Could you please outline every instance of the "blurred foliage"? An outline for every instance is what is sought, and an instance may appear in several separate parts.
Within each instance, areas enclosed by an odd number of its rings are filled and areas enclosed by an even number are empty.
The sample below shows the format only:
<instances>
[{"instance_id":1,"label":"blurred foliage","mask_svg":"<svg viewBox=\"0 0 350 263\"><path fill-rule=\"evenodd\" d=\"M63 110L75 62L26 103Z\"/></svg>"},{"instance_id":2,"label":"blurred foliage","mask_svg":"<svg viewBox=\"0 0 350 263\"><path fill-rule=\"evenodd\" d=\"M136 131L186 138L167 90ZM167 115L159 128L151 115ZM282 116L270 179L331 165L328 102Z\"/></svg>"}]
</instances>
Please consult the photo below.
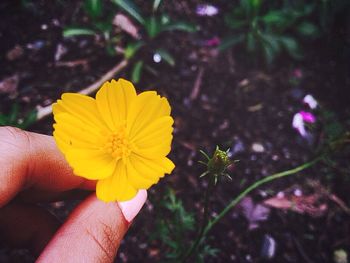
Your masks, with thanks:
<instances>
[{"instance_id":1,"label":"blurred foliage","mask_svg":"<svg viewBox=\"0 0 350 263\"><path fill-rule=\"evenodd\" d=\"M37 114L36 110L33 110L29 112L22 117L20 115L20 109L19 105L16 103L14 104L13 104L9 113L8 114L4 114L0 113L0 126L12 126L17 127L22 129L26 129L36 121L36 118Z\"/></svg>"},{"instance_id":2,"label":"blurred foliage","mask_svg":"<svg viewBox=\"0 0 350 263\"><path fill-rule=\"evenodd\" d=\"M164 32L177 30L181 31L190 32L196 32L196 27L189 23L182 21L173 21L170 16L166 14L159 11L162 0L154 0L153 3L152 13L150 16L146 16L140 12L139 8L135 5L133 1L129 0L111 0L113 2L125 11L142 26L144 31L149 39L154 39L159 35Z\"/></svg>"},{"instance_id":3,"label":"blurred foliage","mask_svg":"<svg viewBox=\"0 0 350 263\"><path fill-rule=\"evenodd\" d=\"M145 46L149 48L148 52L159 57L159 60L164 60L168 65L173 66L175 65L175 59L166 49L154 47L155 39L161 34L165 32L175 31L194 32L197 30L195 25L182 21L175 21L170 18L170 16L162 12L160 8L161 6L162 0L154 0L152 6L152 13L148 16L140 12L140 10L134 2L130 0L112 0L112 2L122 9L140 25L144 34L141 34L141 38L137 40L129 41L126 46L125 51L125 57L129 59L133 57L141 47ZM138 83L141 77L142 72L144 68L153 74L155 71L150 65L146 65L144 60L138 60L134 66L131 75L131 79L134 83Z\"/></svg>"},{"instance_id":4,"label":"blurred foliage","mask_svg":"<svg viewBox=\"0 0 350 263\"><path fill-rule=\"evenodd\" d=\"M113 19L114 15L113 11L106 8L104 8L104 0L83 0L83 9L89 20L88 26L68 26L64 28L63 33L63 37L90 36L100 36L104 41L105 47L108 54L112 56L116 55L115 46L122 38L117 34L113 34Z\"/></svg>"},{"instance_id":5,"label":"blurred foliage","mask_svg":"<svg viewBox=\"0 0 350 263\"><path fill-rule=\"evenodd\" d=\"M225 17L225 24L232 30L232 34L224 39L221 44L220 51L236 45L243 45L248 53L253 54L256 59L262 53L268 66L274 61L274 59L284 51L294 58L299 59L303 57L299 37L309 38L313 39L319 36L319 27L309 19L315 9L315 5L311 3L300 3L300 1L273 1L251 0L240 0L238 6L234 7Z\"/></svg>"},{"instance_id":6,"label":"blurred foliage","mask_svg":"<svg viewBox=\"0 0 350 263\"><path fill-rule=\"evenodd\" d=\"M158 205L159 213L162 213L156 216L155 230L150 237L150 240L156 240L161 242L165 249L162 253L165 257L165 261L173 262L177 262L177 260L188 248L189 235L196 229L196 223L194 215L186 210L181 200L176 197L174 190L168 189L164 198ZM196 262L205 262L204 259L207 259L208 256L215 257L220 250L213 248L208 244L201 246L196 255Z\"/></svg>"},{"instance_id":7,"label":"blurred foliage","mask_svg":"<svg viewBox=\"0 0 350 263\"><path fill-rule=\"evenodd\" d=\"M90 36L98 36L104 40L107 53L112 56L120 52L124 53L125 58L130 60L139 52L141 48L145 48L149 54L160 56L158 57L172 67L175 65L175 58L163 47L157 47L155 39L164 32L176 31L192 32L196 31L196 26L183 21L175 21L168 15L161 11L161 6L162 0L156 0L152 1L151 15L144 15L134 1L130 0L112 0L113 6L105 7L109 2L105 0L84 0L82 7L89 20L86 26L69 26L64 28L63 33L63 37ZM113 24L113 20L120 10L126 11L127 19L131 18L131 21L125 21L124 30L128 27L132 27L138 30L141 25L140 35L131 37L127 34L123 34L123 30L117 33ZM138 83L141 77L143 70L145 69L154 74L156 70L142 60L138 60L132 65L131 78L134 83Z\"/></svg>"}]
</instances>

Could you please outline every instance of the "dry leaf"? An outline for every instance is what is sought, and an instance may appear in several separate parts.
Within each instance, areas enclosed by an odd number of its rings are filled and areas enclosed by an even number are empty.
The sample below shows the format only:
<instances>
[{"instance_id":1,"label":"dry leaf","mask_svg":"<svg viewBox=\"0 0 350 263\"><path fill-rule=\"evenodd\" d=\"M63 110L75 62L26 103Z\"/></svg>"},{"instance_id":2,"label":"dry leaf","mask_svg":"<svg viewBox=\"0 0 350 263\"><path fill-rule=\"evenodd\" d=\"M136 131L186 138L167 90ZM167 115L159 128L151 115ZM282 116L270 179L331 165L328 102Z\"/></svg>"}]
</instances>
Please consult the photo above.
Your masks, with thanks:
<instances>
[{"instance_id":1,"label":"dry leaf","mask_svg":"<svg viewBox=\"0 0 350 263\"><path fill-rule=\"evenodd\" d=\"M140 36L138 32L139 31L138 29L128 17L120 13L116 15L113 20L113 25L114 25L127 33L136 39L140 39Z\"/></svg>"},{"instance_id":2,"label":"dry leaf","mask_svg":"<svg viewBox=\"0 0 350 263\"><path fill-rule=\"evenodd\" d=\"M323 215L326 211L328 207L326 203L321 203L320 200L322 196L318 194L296 196L293 195L285 197L275 197L265 200L263 203L268 206L273 207L278 209L289 210L302 214L307 214L314 217L318 217Z\"/></svg>"},{"instance_id":3,"label":"dry leaf","mask_svg":"<svg viewBox=\"0 0 350 263\"><path fill-rule=\"evenodd\" d=\"M260 204L254 204L254 203L251 197L246 197L240 202L240 206L242 210L243 214L248 221L249 223L249 230L255 229L259 227L259 222L264 221L266 221L269 215L270 211L270 209Z\"/></svg>"},{"instance_id":4,"label":"dry leaf","mask_svg":"<svg viewBox=\"0 0 350 263\"><path fill-rule=\"evenodd\" d=\"M19 84L19 78L18 74L15 74L11 76L4 79L0 82L0 94L9 94L10 96L14 96L17 92L18 82Z\"/></svg>"},{"instance_id":5,"label":"dry leaf","mask_svg":"<svg viewBox=\"0 0 350 263\"><path fill-rule=\"evenodd\" d=\"M6 54L6 58L10 61L16 60L16 59L20 58L23 54L24 52L22 47L18 45L16 45L13 49L9 50Z\"/></svg>"}]
</instances>

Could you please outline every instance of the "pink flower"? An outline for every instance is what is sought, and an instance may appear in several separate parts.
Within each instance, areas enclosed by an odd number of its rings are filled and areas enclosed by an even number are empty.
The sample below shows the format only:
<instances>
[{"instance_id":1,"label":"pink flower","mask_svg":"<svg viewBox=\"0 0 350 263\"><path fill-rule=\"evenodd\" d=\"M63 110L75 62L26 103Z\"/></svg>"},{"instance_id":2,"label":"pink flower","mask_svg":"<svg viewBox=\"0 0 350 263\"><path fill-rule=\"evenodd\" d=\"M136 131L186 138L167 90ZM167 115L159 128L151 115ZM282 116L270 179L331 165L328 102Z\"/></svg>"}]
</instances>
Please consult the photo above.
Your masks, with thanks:
<instances>
[{"instance_id":1,"label":"pink flower","mask_svg":"<svg viewBox=\"0 0 350 263\"><path fill-rule=\"evenodd\" d=\"M316 119L316 117L310 112L301 111L299 112L302 117L303 121L309 123L315 123Z\"/></svg>"},{"instance_id":2,"label":"pink flower","mask_svg":"<svg viewBox=\"0 0 350 263\"><path fill-rule=\"evenodd\" d=\"M298 78L302 78L303 74L301 69L296 69L293 71L293 75L294 77L300 79Z\"/></svg>"},{"instance_id":3,"label":"pink flower","mask_svg":"<svg viewBox=\"0 0 350 263\"><path fill-rule=\"evenodd\" d=\"M221 41L220 40L217 36L214 37L210 39L206 40L205 39L204 45L207 46L211 47L213 46L217 46L219 45Z\"/></svg>"}]
</instances>

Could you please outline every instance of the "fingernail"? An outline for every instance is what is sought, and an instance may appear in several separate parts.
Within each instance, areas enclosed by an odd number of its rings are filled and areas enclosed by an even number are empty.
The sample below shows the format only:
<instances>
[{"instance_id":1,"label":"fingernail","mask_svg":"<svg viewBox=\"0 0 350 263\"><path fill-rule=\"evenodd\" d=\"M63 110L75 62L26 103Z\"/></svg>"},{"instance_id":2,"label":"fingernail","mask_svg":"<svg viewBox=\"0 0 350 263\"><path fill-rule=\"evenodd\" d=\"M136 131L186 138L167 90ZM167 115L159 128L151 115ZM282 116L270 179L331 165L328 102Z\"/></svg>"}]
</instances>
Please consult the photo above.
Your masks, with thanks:
<instances>
[{"instance_id":1,"label":"fingernail","mask_svg":"<svg viewBox=\"0 0 350 263\"><path fill-rule=\"evenodd\" d=\"M128 222L129 223L134 219L139 212L143 206L147 198L147 191L142 189L143 190L139 190L136 196L132 199L128 201L120 202L118 202L118 204L124 216L124 217Z\"/></svg>"}]
</instances>

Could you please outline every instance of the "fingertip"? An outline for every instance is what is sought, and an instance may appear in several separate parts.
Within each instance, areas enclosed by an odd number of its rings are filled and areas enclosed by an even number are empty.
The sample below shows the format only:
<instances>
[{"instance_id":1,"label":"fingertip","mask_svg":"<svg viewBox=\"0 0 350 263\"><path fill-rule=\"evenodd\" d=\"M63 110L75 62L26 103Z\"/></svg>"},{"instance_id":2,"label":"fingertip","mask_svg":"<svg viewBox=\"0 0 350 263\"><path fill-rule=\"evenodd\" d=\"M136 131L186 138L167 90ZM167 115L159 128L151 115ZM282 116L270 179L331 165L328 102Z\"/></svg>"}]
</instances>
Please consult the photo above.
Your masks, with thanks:
<instances>
[{"instance_id":1,"label":"fingertip","mask_svg":"<svg viewBox=\"0 0 350 263\"><path fill-rule=\"evenodd\" d=\"M118 204L127 222L130 223L136 216L139 212L143 206L147 198L147 191L143 189L140 189L134 198L130 200L122 202L118 202Z\"/></svg>"}]
</instances>

